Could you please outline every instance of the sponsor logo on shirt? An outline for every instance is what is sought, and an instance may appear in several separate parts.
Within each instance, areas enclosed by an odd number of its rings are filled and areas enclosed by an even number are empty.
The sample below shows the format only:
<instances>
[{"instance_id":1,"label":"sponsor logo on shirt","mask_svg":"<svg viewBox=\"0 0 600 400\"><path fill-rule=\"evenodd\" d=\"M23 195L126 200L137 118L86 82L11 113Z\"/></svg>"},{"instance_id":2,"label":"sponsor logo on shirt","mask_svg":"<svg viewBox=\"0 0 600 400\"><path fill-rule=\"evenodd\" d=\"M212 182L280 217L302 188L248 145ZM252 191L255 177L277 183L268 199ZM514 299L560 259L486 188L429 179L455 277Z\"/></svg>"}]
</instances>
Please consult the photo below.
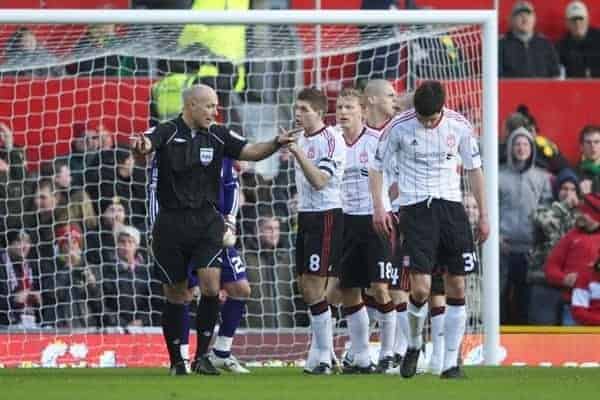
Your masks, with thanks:
<instances>
[{"instance_id":1,"label":"sponsor logo on shirt","mask_svg":"<svg viewBox=\"0 0 600 400\"><path fill-rule=\"evenodd\" d=\"M416 151L415 153L415 157L419 158L423 158L427 159L432 158L442 159L447 157L447 153L445 152L422 152Z\"/></svg>"}]
</instances>

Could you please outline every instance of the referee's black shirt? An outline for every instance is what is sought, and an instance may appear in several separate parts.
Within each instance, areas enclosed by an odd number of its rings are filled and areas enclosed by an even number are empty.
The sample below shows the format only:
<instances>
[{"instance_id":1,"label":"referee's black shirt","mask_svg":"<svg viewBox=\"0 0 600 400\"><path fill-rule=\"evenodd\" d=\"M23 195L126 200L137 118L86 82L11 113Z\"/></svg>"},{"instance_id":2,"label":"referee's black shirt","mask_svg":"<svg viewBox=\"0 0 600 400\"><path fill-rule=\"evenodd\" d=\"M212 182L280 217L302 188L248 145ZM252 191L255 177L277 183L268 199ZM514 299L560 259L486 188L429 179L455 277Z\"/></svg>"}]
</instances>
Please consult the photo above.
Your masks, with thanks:
<instances>
[{"instance_id":1,"label":"referee's black shirt","mask_svg":"<svg viewBox=\"0 0 600 400\"><path fill-rule=\"evenodd\" d=\"M216 206L218 201L222 159L226 156L237 160L243 147L247 142L243 138L232 132L225 126L214 124L208 130L203 128L193 132L186 124L181 116L160 124L151 133L147 134L158 156L158 182L157 191L160 209L200 209L208 202Z\"/></svg>"}]
</instances>

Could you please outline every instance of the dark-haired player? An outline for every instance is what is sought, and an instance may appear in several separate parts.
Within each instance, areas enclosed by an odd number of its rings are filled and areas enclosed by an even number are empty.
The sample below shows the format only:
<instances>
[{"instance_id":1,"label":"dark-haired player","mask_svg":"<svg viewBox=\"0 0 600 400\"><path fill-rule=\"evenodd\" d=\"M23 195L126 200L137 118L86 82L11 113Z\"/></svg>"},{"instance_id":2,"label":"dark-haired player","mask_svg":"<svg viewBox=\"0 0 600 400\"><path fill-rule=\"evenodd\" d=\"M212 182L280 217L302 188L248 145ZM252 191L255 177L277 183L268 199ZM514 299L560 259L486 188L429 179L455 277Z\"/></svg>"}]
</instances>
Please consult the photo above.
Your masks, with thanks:
<instances>
[{"instance_id":1,"label":"dark-haired player","mask_svg":"<svg viewBox=\"0 0 600 400\"><path fill-rule=\"evenodd\" d=\"M476 269L477 261L470 225L462 203L459 157L467 174L481 213L479 224L479 241L486 240L489 230L479 149L471 124L460 114L445 107L445 91L439 81L425 81L417 89L414 96L414 108L398 116L383 135L370 171L371 191L374 201L374 225L379 233L389 237L393 227L391 218L385 210L382 198L382 173L390 163L396 162L399 171L398 182L400 197L400 230L403 265L410 270L410 295L408 307L409 330L409 346L401 366L401 376L406 377L414 376L422 340L422 328L428 312L427 301L430 295L431 273L436 265L447 266L445 281L447 300L445 324L445 352L442 378L456 378L464 376L457 363L458 353L466 325L465 292L465 275Z\"/></svg>"}]
</instances>

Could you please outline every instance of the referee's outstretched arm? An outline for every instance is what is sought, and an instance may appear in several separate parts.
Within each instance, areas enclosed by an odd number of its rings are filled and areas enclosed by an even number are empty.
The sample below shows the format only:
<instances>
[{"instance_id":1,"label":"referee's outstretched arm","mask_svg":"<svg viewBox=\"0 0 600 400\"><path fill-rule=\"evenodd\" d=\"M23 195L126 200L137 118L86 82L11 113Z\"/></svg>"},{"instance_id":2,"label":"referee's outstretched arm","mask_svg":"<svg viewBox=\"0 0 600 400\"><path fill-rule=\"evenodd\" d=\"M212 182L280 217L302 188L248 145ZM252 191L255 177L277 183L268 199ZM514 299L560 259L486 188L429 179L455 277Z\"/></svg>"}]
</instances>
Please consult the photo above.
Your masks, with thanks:
<instances>
[{"instance_id":1,"label":"referee's outstretched arm","mask_svg":"<svg viewBox=\"0 0 600 400\"><path fill-rule=\"evenodd\" d=\"M183 108L182 113L182 119L190 129L204 129L208 131L217 119L218 98L215 91L207 85L199 84L186 89L182 93ZM295 142L298 130L286 131L282 129L279 135L269 142L245 143L236 159L250 161L258 161L267 158L281 148ZM135 154L139 156L147 154L161 147L172 135L172 131L167 129L153 131L152 135L135 136L131 138L131 147ZM244 139L238 136L238 142ZM237 135L230 131L233 136Z\"/></svg>"},{"instance_id":2,"label":"referee's outstretched arm","mask_svg":"<svg viewBox=\"0 0 600 400\"><path fill-rule=\"evenodd\" d=\"M282 130L282 132L272 140L267 142L252 143L248 143L244 145L239 155L239 160L250 161L260 161L270 156L282 147L286 147L290 144L296 141L295 131L288 132ZM153 149L153 145L151 141L147 136L131 136L131 147L136 155L144 155L150 153Z\"/></svg>"},{"instance_id":3,"label":"referee's outstretched arm","mask_svg":"<svg viewBox=\"0 0 600 400\"><path fill-rule=\"evenodd\" d=\"M244 146L241 151L239 157L240 160L251 161L258 161L266 158L276 152L279 148L287 146L296 141L296 131L286 131L280 128L280 134L270 141L257 143L249 143Z\"/></svg>"}]
</instances>

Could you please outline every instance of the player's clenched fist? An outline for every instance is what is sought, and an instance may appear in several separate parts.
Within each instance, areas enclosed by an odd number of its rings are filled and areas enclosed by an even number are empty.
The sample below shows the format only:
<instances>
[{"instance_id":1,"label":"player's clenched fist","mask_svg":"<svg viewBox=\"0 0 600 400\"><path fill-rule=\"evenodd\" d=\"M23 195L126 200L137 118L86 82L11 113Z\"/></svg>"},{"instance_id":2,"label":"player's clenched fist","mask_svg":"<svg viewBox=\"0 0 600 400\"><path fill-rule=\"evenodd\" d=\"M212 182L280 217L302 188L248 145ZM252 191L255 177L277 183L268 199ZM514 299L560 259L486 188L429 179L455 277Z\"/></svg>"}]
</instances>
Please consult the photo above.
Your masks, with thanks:
<instances>
[{"instance_id":1,"label":"player's clenched fist","mask_svg":"<svg viewBox=\"0 0 600 400\"><path fill-rule=\"evenodd\" d=\"M138 136L130 136L130 143L132 151L138 155L144 155L150 153L152 150L152 144L149 138L142 135Z\"/></svg>"},{"instance_id":2,"label":"player's clenched fist","mask_svg":"<svg viewBox=\"0 0 600 400\"><path fill-rule=\"evenodd\" d=\"M224 216L225 230L223 240L223 246L229 248L234 247L237 239L236 234L236 226L235 217L230 215Z\"/></svg>"}]
</instances>

